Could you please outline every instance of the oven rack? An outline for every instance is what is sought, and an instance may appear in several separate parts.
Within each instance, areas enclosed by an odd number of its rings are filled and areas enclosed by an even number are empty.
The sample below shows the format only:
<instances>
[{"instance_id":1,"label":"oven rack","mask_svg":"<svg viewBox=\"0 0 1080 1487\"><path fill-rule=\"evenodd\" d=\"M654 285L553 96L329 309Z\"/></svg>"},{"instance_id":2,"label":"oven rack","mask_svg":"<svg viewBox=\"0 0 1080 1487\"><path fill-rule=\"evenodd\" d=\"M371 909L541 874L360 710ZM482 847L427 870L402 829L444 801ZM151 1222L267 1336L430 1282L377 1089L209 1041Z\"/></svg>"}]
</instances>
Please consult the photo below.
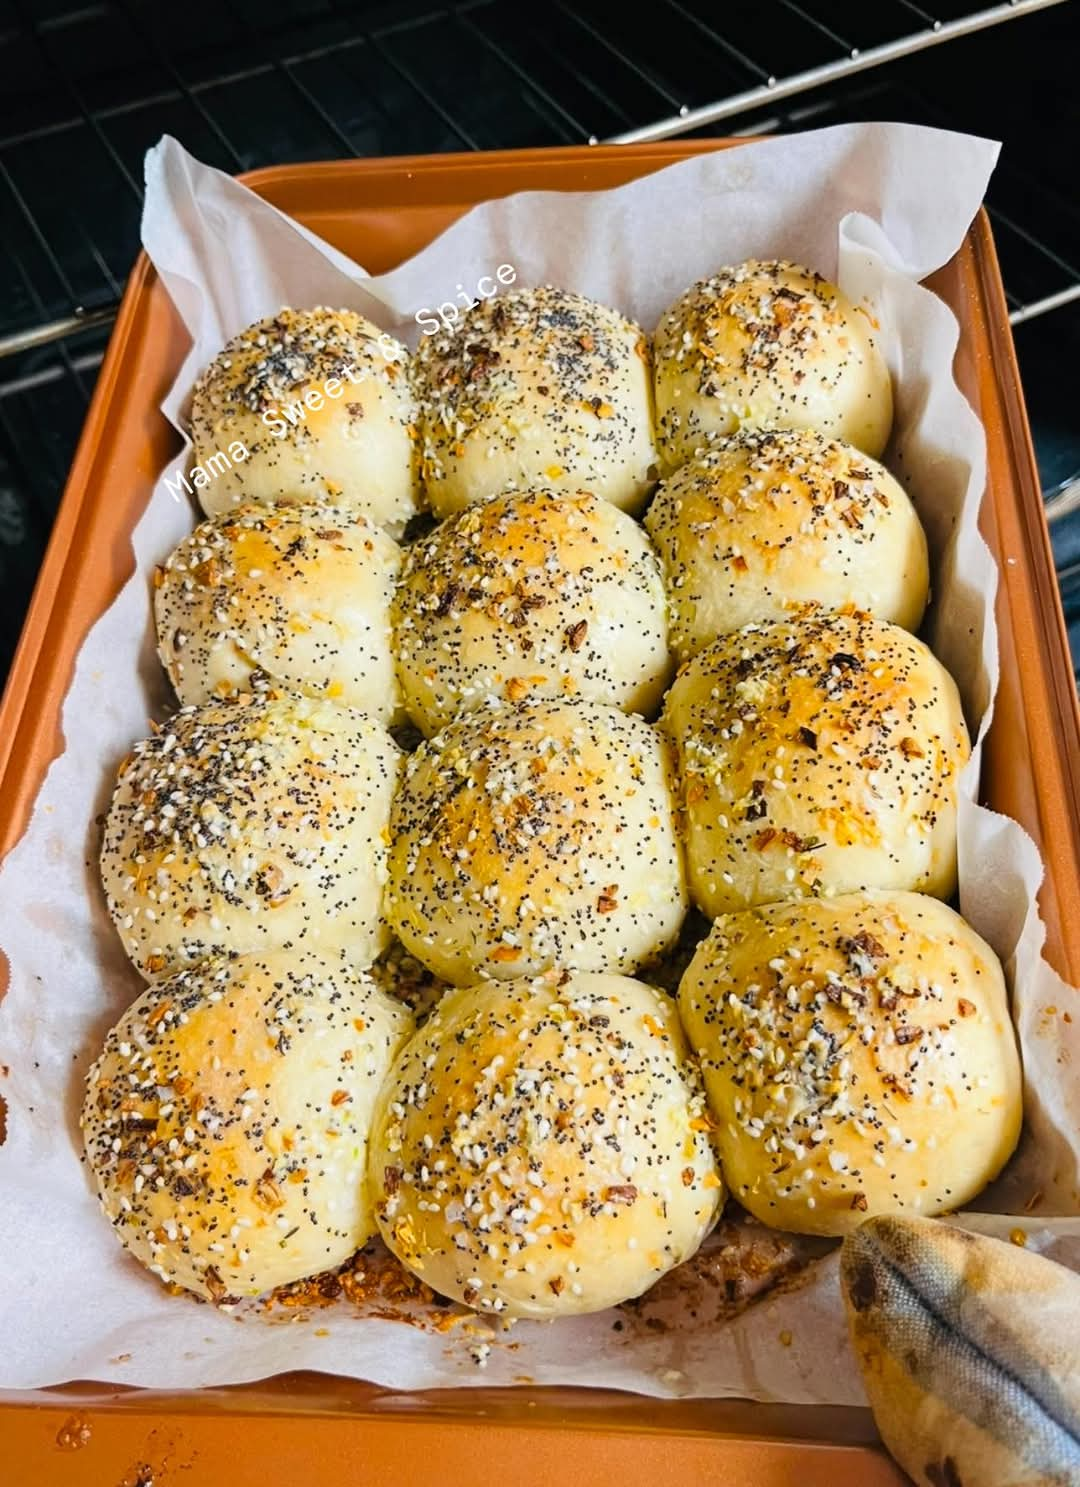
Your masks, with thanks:
<instances>
[{"instance_id":1,"label":"oven rack","mask_svg":"<svg viewBox=\"0 0 1080 1487\"><path fill-rule=\"evenodd\" d=\"M232 173L287 160L655 138L686 132L764 133L849 118L890 117L996 132L994 111L982 122L942 107L943 79L960 79L983 58L1065 48L1076 35L1080 0L873 0L656 0L646 14L618 0L521 4L519 0L465 0L437 6L417 0L191 0L176 9L142 0L0 0L0 282L8 287L0 306L0 677L49 527L128 269L137 250L143 154L164 131L175 134L198 156ZM1010 158L1006 149L988 203L1017 332L1041 341L1080 300L1080 220L1067 157L1059 170ZM1047 489L1065 488L1080 469L1080 443L1075 466L1052 461L1043 472ZM1073 498L1058 496L1049 514L1068 512Z\"/></svg>"},{"instance_id":2,"label":"oven rack","mask_svg":"<svg viewBox=\"0 0 1080 1487\"><path fill-rule=\"evenodd\" d=\"M482 148L506 144L506 115L476 119L444 97L447 74L463 98L480 86L491 96L519 100L519 144L650 141L768 112L731 132L762 133L788 122L776 107L925 51L1069 2L1065 0L1014 0L976 8L957 0L879 0L871 7L820 0L764 0L714 11L705 0L657 0L647 23L652 31L671 25L674 60L665 67L648 54L649 37L614 30L615 4L579 8L559 0L551 7L563 31L546 35L509 0L472 0L381 20L362 6L306 6L316 22L259 37L245 63L234 49L208 69L206 56L166 37L168 18L152 20L135 0L52 10L36 18L22 0L9 0L18 25L0 29L0 60L9 49L29 62L31 75L56 85L56 103L45 118L28 124L15 107L24 88L13 88L8 120L0 106L0 215L16 228L0 248L0 264L14 289L12 310L0 316L0 356L14 354L108 321L115 312L141 196L139 158L128 148L131 122L167 112L185 139L194 128L212 144L213 163L238 172L271 160L230 124L235 90L263 91L266 111L292 105L295 136L283 158L395 152L393 100L427 118L426 148ZM73 273L34 195L72 182L27 170L40 158L73 149L89 169L80 173L88 190L95 190L95 169L109 177L109 209L130 230L97 232L89 214L67 225L73 237L84 239L87 266ZM1013 320L1022 321L1080 298L1080 267L1000 212L997 226L1027 239L1048 275L1034 295L1009 295ZM76 41L95 20L128 63L103 76L90 75ZM373 118L326 106L348 81L366 71L382 81L371 89ZM435 53L445 58L451 37L470 59L475 78L445 65L442 89L425 74ZM694 43L692 76L676 79L686 62L675 42ZM576 40L583 55L559 59L560 44ZM724 95L697 102L702 88L726 84ZM329 34L311 46L312 30Z\"/></svg>"}]
</instances>

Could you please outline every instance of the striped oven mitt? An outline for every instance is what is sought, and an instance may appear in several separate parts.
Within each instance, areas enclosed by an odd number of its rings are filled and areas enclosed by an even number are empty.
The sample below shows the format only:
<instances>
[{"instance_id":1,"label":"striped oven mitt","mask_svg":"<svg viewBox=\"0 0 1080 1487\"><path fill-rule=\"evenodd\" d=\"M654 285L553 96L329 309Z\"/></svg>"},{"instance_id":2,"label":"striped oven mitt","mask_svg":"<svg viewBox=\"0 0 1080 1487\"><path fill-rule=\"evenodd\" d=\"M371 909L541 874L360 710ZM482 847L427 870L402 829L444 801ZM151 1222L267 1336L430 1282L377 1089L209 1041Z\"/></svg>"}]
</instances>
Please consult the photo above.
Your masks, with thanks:
<instances>
[{"instance_id":1,"label":"striped oven mitt","mask_svg":"<svg viewBox=\"0 0 1080 1487\"><path fill-rule=\"evenodd\" d=\"M920 1487L1080 1487L1080 1276L1015 1245L976 1235L931 1220L881 1216L870 1219L846 1238L841 1257L842 1285L853 1344L878 1428L890 1453Z\"/></svg>"}]
</instances>

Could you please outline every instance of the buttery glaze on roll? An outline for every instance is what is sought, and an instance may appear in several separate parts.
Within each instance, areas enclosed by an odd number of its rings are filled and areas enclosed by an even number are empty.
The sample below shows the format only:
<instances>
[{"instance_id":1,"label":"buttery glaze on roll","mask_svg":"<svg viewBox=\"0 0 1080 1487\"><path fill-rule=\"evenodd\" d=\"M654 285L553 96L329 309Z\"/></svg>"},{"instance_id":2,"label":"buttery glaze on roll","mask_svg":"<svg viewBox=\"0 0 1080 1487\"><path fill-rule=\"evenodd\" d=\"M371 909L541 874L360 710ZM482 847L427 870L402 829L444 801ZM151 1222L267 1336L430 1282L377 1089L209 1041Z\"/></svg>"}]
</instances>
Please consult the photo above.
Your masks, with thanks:
<instances>
[{"instance_id":1,"label":"buttery glaze on roll","mask_svg":"<svg viewBox=\"0 0 1080 1487\"><path fill-rule=\"evenodd\" d=\"M484 975L507 979L560 966L589 970L631 972L661 955L677 937L687 907L681 847L676 833L671 767L666 742L645 722L602 704L545 702L486 710L452 723L409 757L391 815L390 875L385 906L391 925L407 949L443 980L465 986Z\"/></svg>"},{"instance_id":2,"label":"buttery glaze on roll","mask_svg":"<svg viewBox=\"0 0 1080 1487\"><path fill-rule=\"evenodd\" d=\"M719 441L660 484L644 521L663 562L670 607L672 651L683 662L721 635L749 623L790 618L806 608L837 611L849 606L915 632L921 621L929 593L926 537L909 497L883 466L851 446L807 430L746 431Z\"/></svg>"},{"instance_id":3,"label":"buttery glaze on roll","mask_svg":"<svg viewBox=\"0 0 1080 1487\"><path fill-rule=\"evenodd\" d=\"M1023 1115L1020 1067L1002 970L992 951L957 914L937 900L916 894L868 892L753 909L719 917L679 985L679 1006L692 1051L700 1058L722 1168L733 1195L761 1222L795 1232L842 1234L871 1214L897 1212L927 1216L962 1207L999 1173L1016 1145Z\"/></svg>"},{"instance_id":4,"label":"buttery glaze on roll","mask_svg":"<svg viewBox=\"0 0 1080 1487\"><path fill-rule=\"evenodd\" d=\"M375 1101L395 1055L412 1030L412 1017L362 971L302 951L210 960L146 989L108 1034L103 1052L90 1071L81 1121L87 1154L104 1211L125 1247L157 1276L220 1304L259 1293L341 1264L376 1231L367 1177L367 1146Z\"/></svg>"},{"instance_id":5,"label":"buttery glaze on roll","mask_svg":"<svg viewBox=\"0 0 1080 1487\"><path fill-rule=\"evenodd\" d=\"M386 831L401 753L388 733L370 717L329 702L285 696L248 698L180 710L124 760L105 826L100 864L109 910L129 956L144 975L152 978L215 954L314 948L368 965L389 942L381 904L387 857Z\"/></svg>"},{"instance_id":6,"label":"buttery glaze on roll","mask_svg":"<svg viewBox=\"0 0 1080 1487\"><path fill-rule=\"evenodd\" d=\"M792 897L870 887L911 889L947 898L955 891L957 778L971 751L955 682L921 641L895 626L861 615L836 615L747 627L715 641L682 669L667 697L661 725L675 742L687 825L688 876L692 898L711 918L722 912Z\"/></svg>"},{"instance_id":7,"label":"buttery glaze on roll","mask_svg":"<svg viewBox=\"0 0 1080 1487\"><path fill-rule=\"evenodd\" d=\"M729 435L743 428L816 428L825 435L843 439L875 458L885 448L894 412L890 374L875 338L872 317L822 276L789 261L751 261L719 271L689 288L662 316L654 336L657 437L665 471L670 472L714 438Z\"/></svg>"},{"instance_id":8,"label":"buttery glaze on roll","mask_svg":"<svg viewBox=\"0 0 1080 1487\"><path fill-rule=\"evenodd\" d=\"M423 337L415 357L414 371L421 404L423 479L432 509L440 517L507 489L551 488L572 493L583 488L627 511L639 511L659 473L653 437L649 342L640 327L610 308L563 289L545 285L486 300L469 310L455 329Z\"/></svg>"},{"instance_id":9,"label":"buttery glaze on roll","mask_svg":"<svg viewBox=\"0 0 1080 1487\"><path fill-rule=\"evenodd\" d=\"M482 1311L513 1317L549 1318L600 1310L639 1294L696 1251L715 1218L724 1193L708 1138L699 1084L685 1060L685 1044L672 1000L637 981L618 976L551 971L542 976L451 991L401 1053L379 1101L370 1148L370 1177L380 1233L398 1259L437 1291Z\"/></svg>"},{"instance_id":10,"label":"buttery glaze on roll","mask_svg":"<svg viewBox=\"0 0 1080 1487\"><path fill-rule=\"evenodd\" d=\"M298 311L287 307L234 336L199 378L193 393L191 424L195 463L209 478L194 483L204 513L213 516L241 503L316 502L360 511L398 536L419 505L414 402L409 384L407 348L355 311L322 307ZM247 449L247 458L234 462L214 459L238 440Z\"/></svg>"},{"instance_id":11,"label":"buttery glaze on roll","mask_svg":"<svg viewBox=\"0 0 1080 1487\"><path fill-rule=\"evenodd\" d=\"M656 555L638 523L608 502L586 492L563 494L544 490L498 496L460 512L410 547L394 607L394 633L399 675L409 713L424 733L431 734L458 714L482 707L493 697L509 700L559 698L598 701L648 715L657 708L670 675L664 588Z\"/></svg>"},{"instance_id":12,"label":"buttery glaze on roll","mask_svg":"<svg viewBox=\"0 0 1080 1487\"><path fill-rule=\"evenodd\" d=\"M182 704L198 704L270 684L308 695L332 699L392 724L400 709L391 644L390 607L400 566L400 552L394 540L361 513L319 506L284 506L273 509L255 505L204 522L182 541L155 575L154 604L160 658Z\"/></svg>"}]
</instances>

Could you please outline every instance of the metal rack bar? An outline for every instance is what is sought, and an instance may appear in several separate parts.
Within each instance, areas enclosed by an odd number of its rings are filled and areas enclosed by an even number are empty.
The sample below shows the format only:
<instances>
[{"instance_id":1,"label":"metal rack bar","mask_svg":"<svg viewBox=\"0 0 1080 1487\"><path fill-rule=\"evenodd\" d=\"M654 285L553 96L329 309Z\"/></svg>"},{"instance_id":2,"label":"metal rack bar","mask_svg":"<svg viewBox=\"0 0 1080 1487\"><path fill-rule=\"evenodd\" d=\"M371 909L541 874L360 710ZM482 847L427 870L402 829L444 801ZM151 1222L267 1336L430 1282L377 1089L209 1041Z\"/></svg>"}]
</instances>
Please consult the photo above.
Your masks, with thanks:
<instances>
[{"instance_id":1,"label":"metal rack bar","mask_svg":"<svg viewBox=\"0 0 1080 1487\"><path fill-rule=\"evenodd\" d=\"M17 435L9 413L0 398L0 447L6 457L4 463L10 460L12 468L18 469L25 480L30 480L32 473L27 467L21 440ZM25 508L27 519L32 525L35 537L42 547L47 540L51 523L48 516L36 502L27 502Z\"/></svg>"},{"instance_id":2,"label":"metal rack bar","mask_svg":"<svg viewBox=\"0 0 1080 1487\"><path fill-rule=\"evenodd\" d=\"M315 96L294 73L290 61L276 63L276 68L332 135L352 157L357 157L359 153L353 143Z\"/></svg>"},{"instance_id":3,"label":"metal rack bar","mask_svg":"<svg viewBox=\"0 0 1080 1487\"><path fill-rule=\"evenodd\" d=\"M290 61L274 57L271 62L271 70L281 76L340 145L354 158L358 153L348 136L341 129L306 86L292 73ZM236 14L235 4L229 3L228 8L233 17L242 21Z\"/></svg>"},{"instance_id":4,"label":"metal rack bar","mask_svg":"<svg viewBox=\"0 0 1080 1487\"><path fill-rule=\"evenodd\" d=\"M769 83L760 84L710 104L684 110L650 124L609 137L608 143L631 143L672 137L825 85L939 45L1064 2L1060 0L1011 0L997 5L866 50L851 49L848 56ZM831 36L836 35L791 0L781 2Z\"/></svg>"},{"instance_id":5,"label":"metal rack bar","mask_svg":"<svg viewBox=\"0 0 1080 1487\"><path fill-rule=\"evenodd\" d=\"M911 13L915 15L931 28L936 31L941 29L943 23L912 0L898 0L898 3Z\"/></svg>"},{"instance_id":6,"label":"metal rack bar","mask_svg":"<svg viewBox=\"0 0 1080 1487\"><path fill-rule=\"evenodd\" d=\"M821 20L806 10L794 0L778 0L781 5L811 27L819 32L854 59L859 55L859 49Z\"/></svg>"},{"instance_id":7,"label":"metal rack bar","mask_svg":"<svg viewBox=\"0 0 1080 1487\"><path fill-rule=\"evenodd\" d=\"M352 64L355 53L365 46L371 47L370 39L364 35L333 46L323 46L288 59L288 66L295 66L302 62L314 61L332 55L337 63L361 87L363 81ZM378 90L370 90L366 99L389 126L393 122L391 114L379 94Z\"/></svg>"},{"instance_id":8,"label":"metal rack bar","mask_svg":"<svg viewBox=\"0 0 1080 1487\"><path fill-rule=\"evenodd\" d=\"M1053 523L1066 517L1080 509L1080 477L1069 483L1049 497L1044 505L1048 523ZM1080 561L1068 569L1062 570L1060 577L1063 582L1067 576L1073 577L1080 573Z\"/></svg>"},{"instance_id":9,"label":"metal rack bar","mask_svg":"<svg viewBox=\"0 0 1080 1487\"><path fill-rule=\"evenodd\" d=\"M372 34L370 38L371 47L402 79L470 150L479 150L480 146L464 127L458 123L434 96L413 74L406 66L391 54L378 35Z\"/></svg>"},{"instance_id":10,"label":"metal rack bar","mask_svg":"<svg viewBox=\"0 0 1080 1487\"><path fill-rule=\"evenodd\" d=\"M5 399L26 391L35 389L61 380L72 372L97 371L104 358L104 348L70 356L70 366L53 364L40 370L0 383L0 409ZM80 388L84 393L84 400L89 403L89 396L80 381Z\"/></svg>"},{"instance_id":11,"label":"metal rack bar","mask_svg":"<svg viewBox=\"0 0 1080 1487\"><path fill-rule=\"evenodd\" d=\"M145 27L141 19L126 0L116 0L117 6L147 49L152 53L161 68L172 80L180 97L186 101L204 122L218 140L239 169L243 169L243 159L227 135L210 113L197 98L156 38Z\"/></svg>"},{"instance_id":12,"label":"metal rack bar","mask_svg":"<svg viewBox=\"0 0 1080 1487\"><path fill-rule=\"evenodd\" d=\"M71 315L48 321L28 329L0 337L0 359L62 339L95 325L109 323L114 319L119 307L118 300L90 311L79 308ZM6 385L0 381L0 397L3 393Z\"/></svg>"},{"instance_id":13,"label":"metal rack bar","mask_svg":"<svg viewBox=\"0 0 1080 1487\"><path fill-rule=\"evenodd\" d=\"M37 243L48 260L58 281L69 296L73 297L72 287L63 267L44 234L4 162L0 158L0 179L7 188ZM20 259L16 259L16 266L29 295L37 305L39 314L43 312L44 306L40 295ZM61 344L60 353L67 369L85 399L86 389L78 370L72 361L67 346ZM114 306L109 318L116 311Z\"/></svg>"},{"instance_id":14,"label":"metal rack bar","mask_svg":"<svg viewBox=\"0 0 1080 1487\"><path fill-rule=\"evenodd\" d=\"M178 96L177 88L166 88L142 94L137 98L95 109L94 116L99 123L135 113L152 105L172 101ZM31 141L40 140L85 127L86 121L78 116L41 126L19 130L0 137L0 150ZM206 88L218 86L227 79L218 79L201 86ZM268 67L251 71L268 71ZM199 92L199 84L191 92Z\"/></svg>"},{"instance_id":15,"label":"metal rack bar","mask_svg":"<svg viewBox=\"0 0 1080 1487\"><path fill-rule=\"evenodd\" d=\"M770 72L747 54L726 39L711 26L676 0L663 0L668 8L674 10L678 15L708 38L710 42L726 53L736 62L752 74L757 74L769 86L774 86L776 79Z\"/></svg>"},{"instance_id":16,"label":"metal rack bar","mask_svg":"<svg viewBox=\"0 0 1080 1487\"><path fill-rule=\"evenodd\" d=\"M580 122L546 89L538 83L495 41L479 27L468 12L457 11L454 18L457 24L490 52L531 90L559 118L569 125L573 132L568 136L563 132L568 143L588 134Z\"/></svg>"},{"instance_id":17,"label":"metal rack bar","mask_svg":"<svg viewBox=\"0 0 1080 1487\"><path fill-rule=\"evenodd\" d=\"M40 55L48 68L61 82L94 135L136 197L141 195L140 188L101 126L94 113L87 106L80 90L71 78L67 77L43 39L40 24L32 17L27 15L20 0L12 0L13 6L34 41Z\"/></svg>"},{"instance_id":18,"label":"metal rack bar","mask_svg":"<svg viewBox=\"0 0 1080 1487\"><path fill-rule=\"evenodd\" d=\"M678 99L674 94L605 36L579 13L573 10L562 0L556 0L557 8L595 41L617 58L627 69L635 73L639 79L673 106L679 107Z\"/></svg>"},{"instance_id":19,"label":"metal rack bar","mask_svg":"<svg viewBox=\"0 0 1080 1487\"><path fill-rule=\"evenodd\" d=\"M577 82L613 114L622 118L628 117L625 109L592 77L579 69L575 72ZM549 56L558 56L557 50L546 35L536 35L537 42ZM598 143L598 136L590 133L587 137L588 144ZM620 54L615 53L616 60L621 60Z\"/></svg>"},{"instance_id":20,"label":"metal rack bar","mask_svg":"<svg viewBox=\"0 0 1080 1487\"><path fill-rule=\"evenodd\" d=\"M992 220L1001 223L1069 277L1074 282L1070 289L1075 288L1080 280L1080 270L1033 234L1013 217L995 205L986 208ZM1025 319L1033 318L1029 307L1018 305L1015 314L1019 315L1026 307L1030 312L1020 318ZM1010 319L1012 323L1019 323L1011 314ZM1047 296L1048 300L1055 296Z\"/></svg>"},{"instance_id":21,"label":"metal rack bar","mask_svg":"<svg viewBox=\"0 0 1080 1487\"><path fill-rule=\"evenodd\" d=\"M1022 306L1010 314L1010 323L1015 326L1074 302L1080 299L1080 283L1075 283L1053 294L1046 296L1027 305Z\"/></svg>"},{"instance_id":22,"label":"metal rack bar","mask_svg":"<svg viewBox=\"0 0 1080 1487\"><path fill-rule=\"evenodd\" d=\"M272 73L281 66L289 68L298 63L338 54L365 44L370 39L363 35L313 47L300 48L283 58L225 70L206 80L186 84L158 44L140 30L140 37L154 52L162 67L173 79L174 87L146 93L95 109L92 116L98 123L137 112L154 103L167 102L179 97L190 103L232 157L238 170L244 169L244 161L208 110L198 99L201 94L218 90L228 84L242 82ZM18 131L0 138L0 149L26 141L78 128L90 121L84 117L55 122L44 127ZM417 23L401 23L381 28L375 35L388 37ZM67 92L78 102L77 96L61 73ZM40 22L39 29L46 30L45 22ZM105 8L94 6L95 13ZM0 32L0 44L5 37Z\"/></svg>"}]
</instances>

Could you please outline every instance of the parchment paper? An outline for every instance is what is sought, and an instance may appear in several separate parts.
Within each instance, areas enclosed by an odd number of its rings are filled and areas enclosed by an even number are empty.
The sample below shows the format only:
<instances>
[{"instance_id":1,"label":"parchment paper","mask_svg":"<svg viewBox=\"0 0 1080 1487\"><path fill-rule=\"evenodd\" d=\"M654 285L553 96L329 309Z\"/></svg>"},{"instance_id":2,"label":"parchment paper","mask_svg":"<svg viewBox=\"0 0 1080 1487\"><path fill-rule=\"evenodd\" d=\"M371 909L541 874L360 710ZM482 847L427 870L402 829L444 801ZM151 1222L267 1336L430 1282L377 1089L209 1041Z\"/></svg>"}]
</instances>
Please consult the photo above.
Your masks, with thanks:
<instances>
[{"instance_id":1,"label":"parchment paper","mask_svg":"<svg viewBox=\"0 0 1080 1487\"><path fill-rule=\"evenodd\" d=\"M76 1122L83 1075L106 1028L139 988L105 913L96 870L97 816L107 805L118 760L170 703L153 648L148 576L194 522L194 512L159 485L133 538L138 571L83 644L62 716L66 750L52 765L27 833L0 870L0 941L10 962L10 986L0 1008L0 1091L8 1103L8 1134L0 1159L0 1387L40 1386L80 1377L171 1387L241 1382L300 1367L359 1376L398 1388L522 1381L619 1387L656 1395L747 1395L761 1399L850 1403L862 1398L838 1303L835 1255L813 1265L797 1288L775 1292L730 1323L713 1308L664 1304L666 1331L608 1314L549 1325L520 1323L505 1335L451 1309L443 1330L358 1315L347 1306L275 1323L251 1309L230 1315L166 1293L120 1247L98 1212L82 1165ZM984 735L998 673L992 603L997 571L975 525L986 467L981 427L950 376L958 330L951 312L916 282L952 256L981 200L998 148L984 140L895 124L829 129L690 160L611 192L522 194L477 208L396 272L375 279L166 137L148 156L144 242L189 328L194 343L164 409L179 427L194 375L234 332L285 303L351 305L416 344L415 314L509 262L520 286L552 281L609 302L651 329L665 306L696 278L748 256L790 256L835 277L879 317L898 393L896 432L888 460L910 490L931 538L934 574L933 645L958 679L971 722ZM1025 1146L988 1202L998 1213L970 1221L1006 1235L1021 1222L1030 1242L1080 1269L1080 1014L1076 996L1039 958L1044 935L1034 904L1043 869L1021 827L976 805L979 746L962 781L959 828L962 911L1008 964L1026 1069L1028 1116Z\"/></svg>"}]
</instances>

